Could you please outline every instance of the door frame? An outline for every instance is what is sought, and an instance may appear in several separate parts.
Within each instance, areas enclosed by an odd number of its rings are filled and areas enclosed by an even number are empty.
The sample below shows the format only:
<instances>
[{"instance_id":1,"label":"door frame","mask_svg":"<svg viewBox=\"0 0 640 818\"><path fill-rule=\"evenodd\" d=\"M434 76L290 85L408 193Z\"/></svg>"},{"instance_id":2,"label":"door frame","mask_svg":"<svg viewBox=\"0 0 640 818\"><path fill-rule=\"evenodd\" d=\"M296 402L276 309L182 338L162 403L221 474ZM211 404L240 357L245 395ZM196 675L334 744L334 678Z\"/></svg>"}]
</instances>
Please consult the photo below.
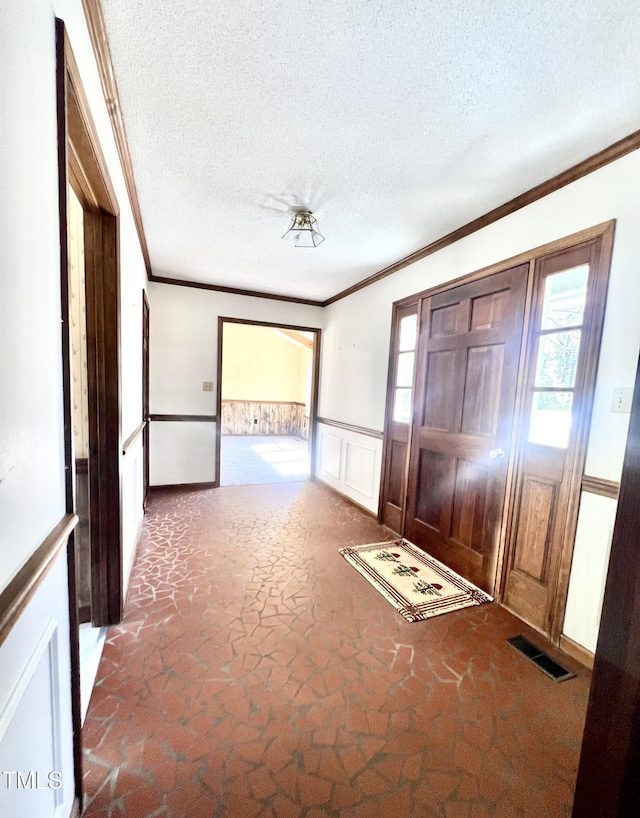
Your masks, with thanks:
<instances>
[{"instance_id":1,"label":"door frame","mask_svg":"<svg viewBox=\"0 0 640 818\"><path fill-rule=\"evenodd\" d=\"M273 322L218 316L218 329L216 413L215 470L215 476L214 487L219 487L221 466L220 459L221 448L222 406L223 327L225 323L231 323L304 332L314 333L312 364L312 381L309 423L309 447L310 465L309 482L315 482L316 474L316 447L320 364L320 351L322 330L317 328Z\"/></svg>"},{"instance_id":2,"label":"door frame","mask_svg":"<svg viewBox=\"0 0 640 818\"><path fill-rule=\"evenodd\" d=\"M146 509L148 498L150 478L150 456L149 443L150 431L149 426L150 422L149 411L150 381L149 377L150 365L150 308L146 292L143 288L142 293L142 392L143 456L143 509Z\"/></svg>"},{"instance_id":3,"label":"door frame","mask_svg":"<svg viewBox=\"0 0 640 818\"><path fill-rule=\"evenodd\" d=\"M525 347L530 329L535 265L538 258L598 239L602 241L597 281L604 279L606 290L615 226L614 219L593 226L467 274L440 283L418 293L414 293L394 302L392 306L389 369L393 369L393 352L399 314L402 308L462 285L481 279L525 263L529 263L529 270L514 412L515 421L513 425L504 506L499 534L495 584L495 600L501 603L503 598L508 529L515 498L516 459L518 450L517 439L525 397ZM571 560L579 507L580 489L583 473L591 414L590 410L582 420L585 427L579 436L580 456L576 459L579 466L576 470L574 500L569 506L566 535L570 542L565 541L562 559L563 580L558 587L558 593L564 594L564 598L556 601L557 611L564 614L570 574ZM383 479L380 486L378 521L382 524L383 504L386 493L385 479L390 453L390 429L394 380L393 373L388 371L382 466ZM589 373L595 378L598 357L596 354L590 362ZM412 415L408 432L409 440L413 438L415 419ZM403 534L406 518L406 491L402 510ZM405 475L409 467L407 454Z\"/></svg>"}]
</instances>

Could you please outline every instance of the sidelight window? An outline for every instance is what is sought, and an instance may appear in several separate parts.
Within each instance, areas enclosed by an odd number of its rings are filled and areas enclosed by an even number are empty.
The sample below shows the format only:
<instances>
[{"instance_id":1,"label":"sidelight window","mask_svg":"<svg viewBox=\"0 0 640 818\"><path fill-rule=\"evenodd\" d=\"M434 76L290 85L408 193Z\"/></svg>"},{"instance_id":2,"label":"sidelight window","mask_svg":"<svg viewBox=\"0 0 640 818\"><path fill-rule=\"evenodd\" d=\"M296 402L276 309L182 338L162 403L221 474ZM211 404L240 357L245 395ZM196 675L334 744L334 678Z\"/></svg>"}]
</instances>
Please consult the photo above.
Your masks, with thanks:
<instances>
[{"instance_id":1,"label":"sidelight window","mask_svg":"<svg viewBox=\"0 0 640 818\"><path fill-rule=\"evenodd\" d=\"M415 363L415 351L417 340L417 314L413 313L402 318L399 324L398 339L398 349L396 361L395 392L394 397L393 420L399 423L409 423L411 419L413 391L413 382Z\"/></svg>"},{"instance_id":2,"label":"sidelight window","mask_svg":"<svg viewBox=\"0 0 640 818\"><path fill-rule=\"evenodd\" d=\"M529 442L559 448L567 448L570 438L573 403L577 369L583 330L582 324L585 310L589 265L584 265L550 275L545 278L543 302L540 325L536 333L536 361L529 432Z\"/></svg>"}]
</instances>

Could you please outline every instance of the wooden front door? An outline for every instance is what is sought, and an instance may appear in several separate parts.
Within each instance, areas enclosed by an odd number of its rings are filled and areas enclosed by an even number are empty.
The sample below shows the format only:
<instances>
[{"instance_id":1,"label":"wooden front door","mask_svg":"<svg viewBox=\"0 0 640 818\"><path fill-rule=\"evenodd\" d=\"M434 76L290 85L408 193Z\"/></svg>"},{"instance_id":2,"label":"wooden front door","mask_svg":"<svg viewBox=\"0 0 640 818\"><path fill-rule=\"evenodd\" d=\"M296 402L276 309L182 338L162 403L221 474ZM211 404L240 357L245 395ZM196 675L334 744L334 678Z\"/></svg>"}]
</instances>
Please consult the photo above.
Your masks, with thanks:
<instances>
[{"instance_id":1,"label":"wooden front door","mask_svg":"<svg viewBox=\"0 0 640 818\"><path fill-rule=\"evenodd\" d=\"M556 641L560 636L564 617L581 482L584 466L605 302L609 253L602 248L602 238L598 238L583 244L539 258L535 266L534 287L525 369L526 392L519 435L514 510L507 551L504 604L517 615Z\"/></svg>"},{"instance_id":2,"label":"wooden front door","mask_svg":"<svg viewBox=\"0 0 640 818\"><path fill-rule=\"evenodd\" d=\"M422 300L412 444L410 455L405 536L490 594L494 591L499 535L504 504L523 322L528 264L521 265Z\"/></svg>"}]
</instances>

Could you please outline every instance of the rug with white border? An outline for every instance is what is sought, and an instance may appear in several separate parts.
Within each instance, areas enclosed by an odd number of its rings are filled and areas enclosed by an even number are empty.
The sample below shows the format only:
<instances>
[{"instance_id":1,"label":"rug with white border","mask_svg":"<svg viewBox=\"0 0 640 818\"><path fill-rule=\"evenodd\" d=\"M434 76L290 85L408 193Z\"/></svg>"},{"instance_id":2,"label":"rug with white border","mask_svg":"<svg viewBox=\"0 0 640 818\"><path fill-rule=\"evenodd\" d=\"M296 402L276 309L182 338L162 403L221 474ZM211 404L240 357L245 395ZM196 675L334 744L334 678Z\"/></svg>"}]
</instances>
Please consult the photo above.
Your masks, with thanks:
<instances>
[{"instance_id":1,"label":"rug with white border","mask_svg":"<svg viewBox=\"0 0 640 818\"><path fill-rule=\"evenodd\" d=\"M377 589L398 611L404 618L411 622L419 621L466 607L493 601L492 597L405 539L398 539L392 542L383 542L339 549L339 553Z\"/></svg>"}]
</instances>

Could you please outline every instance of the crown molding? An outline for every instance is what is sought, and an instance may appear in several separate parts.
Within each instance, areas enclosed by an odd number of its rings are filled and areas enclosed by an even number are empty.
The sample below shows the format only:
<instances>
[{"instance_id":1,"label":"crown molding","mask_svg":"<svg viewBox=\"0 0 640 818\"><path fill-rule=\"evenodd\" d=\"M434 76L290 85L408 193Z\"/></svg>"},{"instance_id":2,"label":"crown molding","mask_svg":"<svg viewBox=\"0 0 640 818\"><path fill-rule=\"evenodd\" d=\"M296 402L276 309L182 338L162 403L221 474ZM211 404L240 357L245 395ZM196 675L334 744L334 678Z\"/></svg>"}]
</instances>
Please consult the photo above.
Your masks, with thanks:
<instances>
[{"instance_id":1,"label":"crown molding","mask_svg":"<svg viewBox=\"0 0 640 818\"><path fill-rule=\"evenodd\" d=\"M152 275L150 260L121 109L102 9L99 0L82 0L82 4L120 159L149 280L155 282L310 305L325 307L375 283L505 217L620 158L640 147L640 130L634 132L588 158L442 237L323 301L299 298Z\"/></svg>"},{"instance_id":2,"label":"crown molding","mask_svg":"<svg viewBox=\"0 0 640 818\"><path fill-rule=\"evenodd\" d=\"M151 265L135 181L132 162L129 150L107 35L105 22L100 0L81 0L89 34L97 65L103 92L123 172L126 187L148 277L151 277Z\"/></svg>"},{"instance_id":3,"label":"crown molding","mask_svg":"<svg viewBox=\"0 0 640 818\"><path fill-rule=\"evenodd\" d=\"M227 293L237 295L275 300L319 307L325 306L325 302L320 301L258 291L247 290L243 289L192 281L158 276L151 274L149 280L156 283Z\"/></svg>"},{"instance_id":4,"label":"crown molding","mask_svg":"<svg viewBox=\"0 0 640 818\"><path fill-rule=\"evenodd\" d=\"M568 169L435 241L324 301L321 306L326 307L434 253L503 218L561 188L640 148L640 130L633 133Z\"/></svg>"}]
</instances>

